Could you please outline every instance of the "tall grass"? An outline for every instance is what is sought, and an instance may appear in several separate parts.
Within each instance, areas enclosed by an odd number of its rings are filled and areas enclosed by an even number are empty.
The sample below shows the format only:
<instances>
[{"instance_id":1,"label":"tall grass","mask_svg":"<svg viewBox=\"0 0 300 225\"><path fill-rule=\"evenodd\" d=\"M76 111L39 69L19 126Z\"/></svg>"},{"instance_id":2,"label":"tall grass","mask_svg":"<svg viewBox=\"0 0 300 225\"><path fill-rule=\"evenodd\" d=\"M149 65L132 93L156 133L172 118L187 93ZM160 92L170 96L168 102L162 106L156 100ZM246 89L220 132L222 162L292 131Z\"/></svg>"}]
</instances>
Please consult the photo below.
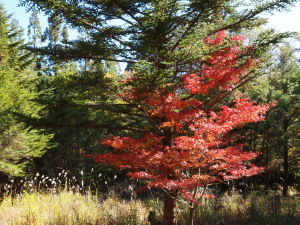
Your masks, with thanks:
<instances>
[{"instance_id":1,"label":"tall grass","mask_svg":"<svg viewBox=\"0 0 300 225\"><path fill-rule=\"evenodd\" d=\"M122 224L126 225L147 224L147 218L149 211L141 201L134 198L134 193L133 186L128 184L121 187L116 188L115 176L111 182L101 178L101 173L98 177L98 182L95 178L88 180L83 179L83 172L80 173L79 178L71 177L63 170L58 176L51 178L38 174L33 178L13 179L7 184L0 186L3 193L0 204L0 225L24 225L32 224L41 225L93 225L91 224L104 225L108 224L115 225ZM123 199L115 193L120 189L129 196L127 201ZM101 192L100 180L106 190Z\"/></svg>"},{"instance_id":2,"label":"tall grass","mask_svg":"<svg viewBox=\"0 0 300 225\"><path fill-rule=\"evenodd\" d=\"M55 194L48 193L44 194L36 192L32 193L24 193L14 197L8 196L3 199L0 208L0 224L14 224L18 225L39 224L67 225L110 224L146 224L146 220L147 210L141 201L125 201L113 196L101 201L93 198L87 195L76 194L76 193L63 191Z\"/></svg>"},{"instance_id":3,"label":"tall grass","mask_svg":"<svg viewBox=\"0 0 300 225\"><path fill-rule=\"evenodd\" d=\"M105 180L95 180L83 181L83 173L77 178L68 176L66 172L63 171L54 178L45 177L38 174L32 179L26 178L18 181L13 179L10 183L1 186L2 195L0 205L0 225L26 225L30 224L39 225L138 225L150 224L147 218L151 210L155 215L156 225L162 224L163 201L160 195L156 193L147 198L139 199L134 194L134 184L122 184L119 188L115 177L109 182ZM275 193L268 196L257 192L254 192L246 199L237 194L231 196L223 195L214 199L202 199L202 201L195 211L196 212L195 225L213 225L217 224L234 225L296 225L300 224L300 196L282 198ZM186 204L178 202L178 225L184 225L188 223L189 209ZM101 190L100 182L106 187L105 191ZM121 190L126 196L120 194Z\"/></svg>"},{"instance_id":4,"label":"tall grass","mask_svg":"<svg viewBox=\"0 0 300 225\"><path fill-rule=\"evenodd\" d=\"M196 225L213 225L217 224L232 225L300 225L300 197L295 196L282 198L279 195L267 196L261 193L257 193L253 192L246 200L240 195L236 194L232 196L225 195L212 199L203 199L201 205L199 205L196 211ZM181 204L179 214L179 224L187 224L189 212L187 207Z\"/></svg>"}]
</instances>

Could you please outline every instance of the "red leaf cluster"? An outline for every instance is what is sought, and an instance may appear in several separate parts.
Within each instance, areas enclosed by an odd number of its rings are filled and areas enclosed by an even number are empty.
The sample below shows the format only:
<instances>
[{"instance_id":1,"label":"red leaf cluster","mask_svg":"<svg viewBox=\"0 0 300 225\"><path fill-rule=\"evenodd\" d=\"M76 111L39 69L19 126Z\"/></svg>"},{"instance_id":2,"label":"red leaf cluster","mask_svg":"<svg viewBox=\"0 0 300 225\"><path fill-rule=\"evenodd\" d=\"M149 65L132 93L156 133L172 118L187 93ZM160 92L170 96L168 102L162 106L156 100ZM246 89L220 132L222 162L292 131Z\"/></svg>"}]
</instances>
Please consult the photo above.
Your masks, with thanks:
<instances>
[{"instance_id":1,"label":"red leaf cluster","mask_svg":"<svg viewBox=\"0 0 300 225\"><path fill-rule=\"evenodd\" d=\"M249 47L247 48L241 44L246 37L237 35L232 37L231 38L232 45L223 47L225 41L226 33L225 31L221 31L217 34L215 39L208 37L204 39L205 43L210 46L219 47L213 54L209 56L205 63L204 67L197 71L190 74L186 74L183 78L185 83L184 87L189 90L191 94L200 94L207 95L209 91L217 88L221 90L229 90L237 84L250 73L253 68L258 64L258 60L247 57L243 57Z\"/></svg>"},{"instance_id":2,"label":"red leaf cluster","mask_svg":"<svg viewBox=\"0 0 300 225\"><path fill-rule=\"evenodd\" d=\"M120 169L129 169L128 176L134 179L146 179L148 187L164 188L171 191L176 190L187 196L187 191L196 187L257 174L263 170L249 162L259 154L243 151L243 144L233 144L235 139L227 134L235 128L241 127L246 123L251 123L263 120L265 113L271 105L259 105L246 98L236 97L232 107L226 106L221 107L219 111L213 112L208 112L204 110L202 102L198 100L197 95L206 96L212 90L216 89L227 90L242 80L257 63L257 59L239 59L244 52L239 46L245 37L235 36L230 39L234 44L230 47L221 48L227 36L224 30L217 34L215 39L208 37L203 41L209 46L217 46L221 47L208 58L205 65L197 72L183 75L181 85L176 84L176 88L168 88L158 87L154 93L140 93L133 85L125 90L121 96L128 101L137 101L146 117L151 121L155 119L157 131L150 132L138 138L112 136L102 140L103 144L113 148L111 152L104 154L94 154L95 161L115 166ZM190 94L189 99L180 94L184 92ZM128 79L132 81L137 79Z\"/></svg>"}]
</instances>

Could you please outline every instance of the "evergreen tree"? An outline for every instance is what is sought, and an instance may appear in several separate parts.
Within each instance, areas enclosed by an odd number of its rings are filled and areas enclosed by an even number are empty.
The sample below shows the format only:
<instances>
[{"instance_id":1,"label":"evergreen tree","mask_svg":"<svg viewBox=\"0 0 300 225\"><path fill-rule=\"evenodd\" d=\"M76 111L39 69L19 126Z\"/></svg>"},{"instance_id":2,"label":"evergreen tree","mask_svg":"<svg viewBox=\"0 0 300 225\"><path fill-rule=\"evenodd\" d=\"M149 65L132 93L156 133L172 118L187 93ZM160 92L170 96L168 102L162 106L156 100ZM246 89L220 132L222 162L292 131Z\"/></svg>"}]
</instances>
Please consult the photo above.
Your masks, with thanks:
<instances>
[{"instance_id":1,"label":"evergreen tree","mask_svg":"<svg viewBox=\"0 0 300 225\"><path fill-rule=\"evenodd\" d=\"M55 13L48 18L48 20L49 28L45 30L45 35L49 41L49 45L55 45L59 43L61 39L62 27L62 21L59 15Z\"/></svg>"},{"instance_id":2,"label":"evergreen tree","mask_svg":"<svg viewBox=\"0 0 300 225\"><path fill-rule=\"evenodd\" d=\"M40 23L40 21L38 15L38 11L34 8L33 7L31 15L29 19L28 31L28 35L32 40L33 47L37 47L41 40L42 34L42 29Z\"/></svg>"},{"instance_id":3,"label":"evergreen tree","mask_svg":"<svg viewBox=\"0 0 300 225\"><path fill-rule=\"evenodd\" d=\"M94 141L102 136L105 131L105 126L98 122L108 120L109 115L104 111L97 108L97 103L105 101L105 99L99 90L98 84L102 83L100 73L104 73L90 64L87 71L80 71L75 63L61 63L54 66L54 70L53 76L43 75L40 82L39 87L43 92L36 100L45 106L45 113L42 118L31 120L31 124L36 127L49 129L54 135L53 141L56 146L49 151L42 157L36 160L37 170L45 174L55 175L63 169L75 175L80 171L84 169L90 171L92 167L96 170L96 165L89 159L82 157L83 152L91 153L100 148Z\"/></svg>"},{"instance_id":4,"label":"evergreen tree","mask_svg":"<svg viewBox=\"0 0 300 225\"><path fill-rule=\"evenodd\" d=\"M260 124L253 130L256 135L251 141L264 153L261 158L261 165L266 166L266 178L265 180L267 190L271 184L281 184L282 190L284 196L288 195L288 188L298 176L299 164L299 139L297 135L299 127L299 114L300 110L299 99L300 88L299 83L300 77L300 69L296 55L297 50L286 43L274 49L272 58L268 53L269 59L269 68L265 70L266 74L253 83L248 85L248 92L255 99L266 102L277 101L277 106L272 109L268 112L266 120Z\"/></svg>"},{"instance_id":5,"label":"evergreen tree","mask_svg":"<svg viewBox=\"0 0 300 225\"><path fill-rule=\"evenodd\" d=\"M62 38L62 42L64 43L68 42L69 38L69 34L67 25L65 23L62 29L62 35L61 33Z\"/></svg>"},{"instance_id":6,"label":"evergreen tree","mask_svg":"<svg viewBox=\"0 0 300 225\"><path fill-rule=\"evenodd\" d=\"M210 83L216 79L201 79L201 69L218 64L208 58L221 54L220 47L224 52L224 56L235 41L239 41L240 36L233 35L259 26L266 22L257 16L263 12L275 10L283 10L292 5L297 0L277 0L249 1L250 4L229 0L192 0L188 1L174 0L122 0L118 1L96 0L21 0L21 4L31 7L35 6L50 16L54 14L62 17L70 26L88 34L90 38L86 40L79 39L62 45L50 46L38 49L39 53L48 55L54 60L84 60L113 61L133 64L132 74L138 74L138 79L133 79L131 84L135 85L134 90L138 89L137 93L150 93L154 95L157 90L167 93L172 92L168 88L182 87L183 75L190 76L190 81L202 83L206 81L211 90L209 94L196 92L186 96L186 100L195 97L196 93L199 101L203 102L202 110L206 112L215 110L229 94L248 81L255 73L248 73L230 88L221 88L220 80L214 84ZM97 105L90 106L109 113L108 120L101 120L98 128L109 128L113 130L122 130L121 135L141 136L146 129L157 133L157 126L166 120L150 115L146 116L149 120L145 119L144 105L138 102L126 101L130 96L125 89L123 101L119 98L123 90L118 90L119 86L108 80L104 79L104 74L98 73L102 83L98 83L100 93L98 99L105 97L107 101L99 101ZM234 66L233 70L244 66L248 60L259 57L271 44L277 42L290 34L275 34L272 29L261 33L254 41L248 49L245 45L239 56L239 64ZM174 197L176 191L171 193L166 190L164 217L164 224L176 224L174 217L175 202ZM173 137L172 129L167 125L159 130L164 137ZM236 39L224 38L225 30ZM58 120L55 126L66 125ZM182 90L178 89L174 95L180 94ZM170 143L170 140L163 140L164 143ZM72 124L78 126L83 124ZM218 45L222 42L222 46Z\"/></svg>"},{"instance_id":7,"label":"evergreen tree","mask_svg":"<svg viewBox=\"0 0 300 225\"><path fill-rule=\"evenodd\" d=\"M82 169L89 170L93 167L96 172L96 164L91 163L91 159L86 159L81 156L83 152L92 152L99 148L93 141L99 137L106 131L97 129L97 123L104 120L105 116L101 114L95 114L96 109L91 104L95 105L104 98L98 96L99 92L97 89L99 81L104 78L98 74L110 73L110 76L114 76L113 63L109 62L104 72L102 63L96 60L88 59L83 62L72 62L68 60L61 62L55 59L40 55L36 53L34 57L38 58L39 68L40 82L38 86L41 93L35 101L39 102L45 106L45 113L42 119L32 118L29 123L40 128L46 128L54 134L52 141L55 147L50 150L42 157L35 160L36 170L44 174L55 175L63 169L74 175L78 174ZM68 29L67 25L62 23L62 19L56 14L51 14L48 20L49 24L42 37L44 44L51 46L68 42ZM38 47L32 45L33 50Z\"/></svg>"},{"instance_id":8,"label":"evergreen tree","mask_svg":"<svg viewBox=\"0 0 300 225\"><path fill-rule=\"evenodd\" d=\"M298 161L294 159L299 157L299 139L297 136L299 130L300 108L300 68L297 59L294 55L296 51L287 45L280 49L279 61L278 66L278 71L280 78L273 81L274 85L277 90L276 96L273 97L278 101L279 112L282 116L281 127L282 136L281 136L283 160L283 196L288 196L288 189L290 182L290 175L297 173L299 168Z\"/></svg>"},{"instance_id":9,"label":"evergreen tree","mask_svg":"<svg viewBox=\"0 0 300 225\"><path fill-rule=\"evenodd\" d=\"M206 55L202 52L183 49L184 45L198 42L203 38L223 29L235 32L256 27L265 22L257 16L262 12L274 10L283 10L288 6L293 4L297 0L279 0L251 1L247 4L229 0L213 1L209 0L191 1L166 0L154 1L131 1L127 0L115 1L98 0L94 1L85 0L59 1L22 0L20 5L34 6L43 11L53 20L61 16L72 28L76 28L82 33L87 32L91 38L86 41L80 39L59 48L59 54L54 54L53 46L40 50L41 53L46 52L55 58L68 59L101 59L134 63L140 60L146 60L159 67L163 64L167 68L175 67L180 71L188 64L198 61ZM271 35L272 32L268 32L257 41L257 45L261 46L275 41L277 37Z\"/></svg>"},{"instance_id":10,"label":"evergreen tree","mask_svg":"<svg viewBox=\"0 0 300 225\"><path fill-rule=\"evenodd\" d=\"M41 110L41 106L33 101L37 96L37 91L35 87L35 75L26 67L31 61L23 47L24 40L21 37L21 32L15 21L11 20L6 14L4 9L0 4L0 53L1 57L0 62L0 100L1 104L0 109L0 172L3 174L18 176L23 174L25 167L32 158L41 156L47 148L47 143L50 137L35 129L30 128L23 123L18 115L38 118Z\"/></svg>"},{"instance_id":11,"label":"evergreen tree","mask_svg":"<svg viewBox=\"0 0 300 225\"><path fill-rule=\"evenodd\" d=\"M216 34L220 30L226 29L231 33L243 32L262 25L265 21L257 16L262 12L276 10L284 10L293 4L296 0L252 1L248 4L228 0L214 1L179 1L175 0L145 1L132 1L126 0L114 1L99 0L95 1L81 0L61 1L22 0L21 4L30 7L35 7L39 10L44 11L51 19L61 17L71 27L76 29L84 35L88 34L89 38L70 41L64 44L50 45L37 49L40 54L49 56L53 60L71 60L79 62L92 60L98 62L122 62L132 64L142 61L149 63L160 75L150 78L152 88L161 79L177 80L182 73L191 72L196 68L203 65L207 55L217 49L211 48L198 48L205 37ZM265 51L269 44L277 42L282 38L290 35L286 33L277 35L272 29L260 34L253 42L251 51L247 51L248 57L258 56ZM114 93L115 88L109 83L98 84L100 93ZM124 107L128 107L125 111L128 112L134 108L122 105L119 111L124 113ZM108 110L107 104L98 104L97 107ZM110 108L117 109L120 105L111 104ZM222 98L222 93L215 92L217 98ZM107 79L100 79L103 83ZM103 72L98 75L103 76Z\"/></svg>"}]
</instances>

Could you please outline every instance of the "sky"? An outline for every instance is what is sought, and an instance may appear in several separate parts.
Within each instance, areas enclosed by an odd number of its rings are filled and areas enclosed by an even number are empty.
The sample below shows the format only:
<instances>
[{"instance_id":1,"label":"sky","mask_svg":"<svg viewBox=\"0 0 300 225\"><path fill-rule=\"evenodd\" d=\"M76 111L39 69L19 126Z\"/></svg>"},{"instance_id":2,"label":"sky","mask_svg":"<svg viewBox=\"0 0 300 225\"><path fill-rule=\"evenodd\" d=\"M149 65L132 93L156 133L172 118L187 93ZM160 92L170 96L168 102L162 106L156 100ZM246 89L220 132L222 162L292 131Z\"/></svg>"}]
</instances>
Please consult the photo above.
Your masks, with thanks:
<instances>
[{"instance_id":1,"label":"sky","mask_svg":"<svg viewBox=\"0 0 300 225\"><path fill-rule=\"evenodd\" d=\"M269 17L269 21L270 27L273 27L282 32L286 31L299 32L300 34L300 2L299 2L295 4L295 7L291 8L290 12L283 12L279 13L277 12L273 15L271 16L267 16ZM3 4L8 13L13 13L15 18L18 20L20 25L26 30L27 27L29 22L29 13L26 13L24 7L17 7L19 0L0 0L0 3L4 3ZM45 18L40 18L41 22L42 25L47 23Z\"/></svg>"}]
</instances>

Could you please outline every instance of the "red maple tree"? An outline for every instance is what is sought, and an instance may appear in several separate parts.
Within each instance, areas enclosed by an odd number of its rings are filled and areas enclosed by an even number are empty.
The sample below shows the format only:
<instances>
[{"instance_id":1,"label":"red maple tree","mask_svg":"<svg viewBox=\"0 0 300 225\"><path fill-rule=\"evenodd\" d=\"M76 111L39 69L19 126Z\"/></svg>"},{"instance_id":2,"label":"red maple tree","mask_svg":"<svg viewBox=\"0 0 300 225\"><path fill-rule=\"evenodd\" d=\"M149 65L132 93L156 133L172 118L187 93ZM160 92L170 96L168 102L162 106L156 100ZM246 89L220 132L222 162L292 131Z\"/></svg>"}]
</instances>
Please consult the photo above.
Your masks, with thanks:
<instances>
[{"instance_id":1,"label":"red maple tree","mask_svg":"<svg viewBox=\"0 0 300 225\"><path fill-rule=\"evenodd\" d=\"M140 112L150 121L152 127L145 127L146 133L139 138L112 136L103 139L101 143L111 147L112 151L105 154L96 154L92 156L98 162L117 167L121 170L125 169L129 171L127 175L134 179L146 179L146 187L151 188L157 188L165 190L164 224L176 224L174 210L176 205L175 200L179 193L191 202L195 202L197 197L196 192L190 192L198 187L205 187L210 184L257 174L263 170L249 162L258 155L258 153L243 151L243 144L236 144L236 137L232 134L232 130L245 124L263 120L265 112L269 109L271 105L260 105L240 96L236 97L231 107L227 106L216 107L223 97L230 93L238 86L244 82L251 71L257 65L258 61L249 57L243 58L248 49L243 44L244 37L240 36L229 37L225 31L220 31L214 38L208 37L203 40L207 47L215 47L216 51L206 58L205 63L199 69L187 74L181 75L177 82L169 82L154 88L154 91L146 92L139 88L140 79L139 74L135 74L124 82L124 91L117 96L129 103L135 104ZM198 100L209 96L213 92L219 93L209 100L205 101ZM225 42L230 44L225 46Z\"/></svg>"}]
</instances>

